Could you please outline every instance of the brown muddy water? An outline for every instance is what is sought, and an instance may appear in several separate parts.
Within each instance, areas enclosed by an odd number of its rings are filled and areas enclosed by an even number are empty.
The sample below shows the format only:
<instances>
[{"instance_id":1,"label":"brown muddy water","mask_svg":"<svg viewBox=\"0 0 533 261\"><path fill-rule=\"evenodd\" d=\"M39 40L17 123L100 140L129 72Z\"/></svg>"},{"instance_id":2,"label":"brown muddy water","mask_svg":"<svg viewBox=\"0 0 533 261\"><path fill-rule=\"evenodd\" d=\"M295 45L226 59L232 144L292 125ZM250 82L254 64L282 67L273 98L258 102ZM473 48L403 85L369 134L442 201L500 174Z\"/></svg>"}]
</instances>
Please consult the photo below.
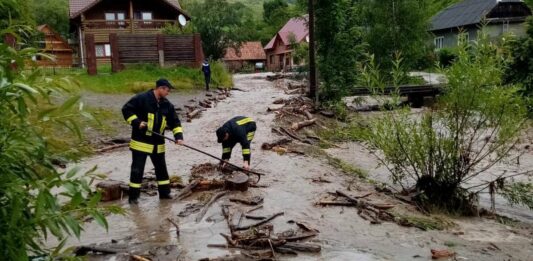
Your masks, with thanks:
<instances>
[{"instance_id":1,"label":"brown muddy water","mask_svg":"<svg viewBox=\"0 0 533 261\"><path fill-rule=\"evenodd\" d=\"M338 189L346 191L348 183L353 183L354 178L344 175L338 170L328 165L325 159L291 155L279 155L270 151L261 151L260 144L278 139L271 131L275 115L265 112L275 99L289 97L264 79L265 74L257 75L235 75L235 86L247 92L233 91L233 96L219 103L215 108L206 110L201 117L183 125L186 143L216 155L221 154L221 147L216 142L215 129L233 116L242 115L251 117L257 122L257 130L252 146L252 166L268 175L260 181L268 188L250 188L244 195L260 195L264 197L264 208L253 213L266 216L283 211L284 215L273 220L275 233L294 227L286 221L293 220L304 221L320 231L319 235L309 242L322 245L322 252L316 255L302 254L295 256L277 256L280 260L431 260L430 248L440 249L449 248L457 252L457 260L533 260L533 230L503 225L492 220L476 218L454 219L455 227L442 231L425 231L415 228L401 227L391 222L373 226L359 217L355 208L332 207L318 207L314 205L321 195ZM240 252L236 250L208 248L207 244L226 243L219 233L228 233L229 229L221 213L221 204L229 204L226 196L211 206L201 222L195 223L195 214L182 218L177 216L187 204L198 202L198 194L181 201L159 201L157 196L151 197L143 194L137 207L128 205L126 199L116 202L127 210L128 216L108 216L109 228L107 232L93 221L86 224L80 240L70 238L69 245L87 245L95 243L109 243L116 240L116 245L128 248L131 253L147 254L151 251L157 251L155 260L195 260L208 257L212 258ZM110 179L128 182L131 157L129 150L125 148L88 158L79 163L85 170L97 165L99 172L107 174ZM191 166L197 164L216 161L182 147L168 144L166 156L169 175L180 175L185 182L189 179ZM346 150L330 152L372 173L376 171L370 155ZM373 186L356 180L350 193L357 194L373 190ZM129 97L113 97L114 101L108 102L106 97L96 98L96 104L122 105ZM241 164L241 149L237 145L232 158L234 164ZM180 227L180 238L176 237L175 228L168 222L167 217L177 221ZM312 178L325 177L332 183L313 183ZM93 260L122 260L116 256L102 256ZM179 107L183 95L169 98ZM398 202L376 194L376 200ZM148 160L146 172L154 168ZM490 247L494 243L498 248Z\"/></svg>"}]
</instances>

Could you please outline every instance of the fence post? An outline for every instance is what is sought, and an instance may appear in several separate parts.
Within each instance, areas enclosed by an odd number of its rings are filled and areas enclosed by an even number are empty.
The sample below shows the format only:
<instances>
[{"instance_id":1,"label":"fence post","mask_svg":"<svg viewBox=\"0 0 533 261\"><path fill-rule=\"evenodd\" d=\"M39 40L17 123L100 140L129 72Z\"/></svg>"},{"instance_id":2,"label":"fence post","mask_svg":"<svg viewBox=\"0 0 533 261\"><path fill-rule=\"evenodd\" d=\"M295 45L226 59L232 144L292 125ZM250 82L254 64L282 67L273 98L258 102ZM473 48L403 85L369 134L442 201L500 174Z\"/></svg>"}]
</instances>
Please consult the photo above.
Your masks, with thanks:
<instances>
[{"instance_id":1,"label":"fence post","mask_svg":"<svg viewBox=\"0 0 533 261\"><path fill-rule=\"evenodd\" d=\"M89 75L96 75L97 73L96 55L95 48L95 38L93 34L86 34L85 37L86 56L87 62L87 71Z\"/></svg>"},{"instance_id":2,"label":"fence post","mask_svg":"<svg viewBox=\"0 0 533 261\"><path fill-rule=\"evenodd\" d=\"M200 66L204 58L203 50L201 42L201 38L200 34L196 33L193 37L193 42L195 57L195 64L196 66Z\"/></svg>"},{"instance_id":3,"label":"fence post","mask_svg":"<svg viewBox=\"0 0 533 261\"><path fill-rule=\"evenodd\" d=\"M159 63L160 67L164 67L165 66L164 49L165 48L164 43L164 35L160 34L157 34L157 47L159 59Z\"/></svg>"},{"instance_id":4,"label":"fence post","mask_svg":"<svg viewBox=\"0 0 533 261\"><path fill-rule=\"evenodd\" d=\"M116 33L109 34L109 38L111 47L111 68L113 73L118 72L122 70L120 62L119 51L118 41L118 37Z\"/></svg>"}]
</instances>

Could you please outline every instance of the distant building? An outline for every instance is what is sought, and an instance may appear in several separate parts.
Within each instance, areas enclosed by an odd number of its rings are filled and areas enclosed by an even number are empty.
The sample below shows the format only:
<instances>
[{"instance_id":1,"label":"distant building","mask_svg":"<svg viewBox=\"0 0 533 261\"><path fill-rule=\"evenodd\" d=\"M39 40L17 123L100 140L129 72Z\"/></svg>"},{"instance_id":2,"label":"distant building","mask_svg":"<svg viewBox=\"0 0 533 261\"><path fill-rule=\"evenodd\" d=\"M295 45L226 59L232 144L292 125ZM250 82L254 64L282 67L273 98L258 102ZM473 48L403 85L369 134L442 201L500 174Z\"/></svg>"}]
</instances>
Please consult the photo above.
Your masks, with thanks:
<instances>
[{"instance_id":1,"label":"distant building","mask_svg":"<svg viewBox=\"0 0 533 261\"><path fill-rule=\"evenodd\" d=\"M524 22L532 13L528 6L521 0L466 0L447 7L432 18L430 31L435 35L434 42L436 49L457 46L459 33L465 33L465 40L476 40L480 26L485 22L487 32L491 38L497 38L506 33L511 33L520 37L525 34Z\"/></svg>"},{"instance_id":2,"label":"distant building","mask_svg":"<svg viewBox=\"0 0 533 261\"><path fill-rule=\"evenodd\" d=\"M44 58L40 56L35 57L37 65L44 67L71 67L73 63L73 51L66 40L58 33L53 30L49 25L44 24L37 27L38 31L44 34L42 40L40 43L41 47L40 52L49 55L53 57L52 60Z\"/></svg>"},{"instance_id":3,"label":"distant building","mask_svg":"<svg viewBox=\"0 0 533 261\"><path fill-rule=\"evenodd\" d=\"M257 64L257 68L261 65L261 69L265 68L266 64L266 55L264 50L260 42L244 42L238 50L234 48L227 48L223 60L230 70L234 71L238 71L242 70L245 66L250 66L255 69Z\"/></svg>"},{"instance_id":4,"label":"distant building","mask_svg":"<svg viewBox=\"0 0 533 261\"><path fill-rule=\"evenodd\" d=\"M293 49L292 44L298 44L304 41L309 42L308 25L308 15L303 17L291 18L275 36L270 41L264 48L267 56L267 69L274 71L289 70L294 66L293 55Z\"/></svg>"}]
</instances>

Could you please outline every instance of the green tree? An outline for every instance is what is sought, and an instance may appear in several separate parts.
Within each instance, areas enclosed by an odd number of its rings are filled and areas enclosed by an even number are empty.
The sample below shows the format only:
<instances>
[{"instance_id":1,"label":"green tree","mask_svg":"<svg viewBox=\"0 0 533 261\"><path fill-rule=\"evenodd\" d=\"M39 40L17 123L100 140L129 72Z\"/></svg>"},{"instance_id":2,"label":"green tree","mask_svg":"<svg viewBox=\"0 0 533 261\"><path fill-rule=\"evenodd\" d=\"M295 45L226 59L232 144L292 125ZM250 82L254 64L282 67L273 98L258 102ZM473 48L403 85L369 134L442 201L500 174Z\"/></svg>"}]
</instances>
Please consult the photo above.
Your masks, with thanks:
<instances>
[{"instance_id":1,"label":"green tree","mask_svg":"<svg viewBox=\"0 0 533 261\"><path fill-rule=\"evenodd\" d=\"M5 28L11 25L35 25L33 14L34 14L31 3L31 1L23 0L2 0L0 3L0 28Z\"/></svg>"},{"instance_id":2,"label":"green tree","mask_svg":"<svg viewBox=\"0 0 533 261\"><path fill-rule=\"evenodd\" d=\"M512 39L508 44L508 50L510 59L505 72L505 81L509 83L521 84L523 87L523 93L529 97L533 97L533 19L531 16L527 21L526 28L527 26L527 34L524 38Z\"/></svg>"},{"instance_id":3,"label":"green tree","mask_svg":"<svg viewBox=\"0 0 533 261\"><path fill-rule=\"evenodd\" d=\"M361 16L359 5L356 1L346 0L331 1L317 0L315 5L316 11L316 18L315 22L317 50L318 68L320 75L324 83L320 88L320 96L322 100L336 101L349 94L349 92L355 84L357 79L356 66L361 59L364 52L360 18Z\"/></svg>"},{"instance_id":4,"label":"green tree","mask_svg":"<svg viewBox=\"0 0 533 261\"><path fill-rule=\"evenodd\" d=\"M204 53L206 56L216 60L224 56L226 47L235 46L240 44L244 38L242 34L243 32L243 25L245 14L248 10L242 3L229 3L225 0L206 0L206 1L195 3L191 3L189 9L192 16L194 29L201 34Z\"/></svg>"},{"instance_id":5,"label":"green tree","mask_svg":"<svg viewBox=\"0 0 533 261\"><path fill-rule=\"evenodd\" d=\"M428 6L427 1L411 0L386 0L378 1L368 0L364 2L365 10L365 27L367 28L365 36L365 40L368 44L370 53L374 54L378 63L385 70L390 70L395 53L400 53L406 62L405 65L407 70L414 68L421 59L425 57L430 50L428 43L429 35L427 31L429 27L427 11Z\"/></svg>"},{"instance_id":6,"label":"green tree","mask_svg":"<svg viewBox=\"0 0 533 261\"><path fill-rule=\"evenodd\" d=\"M68 12L69 4L67 0L33 0L33 8L35 15L35 22L39 25L43 24L47 24L57 32L64 36L64 37L68 37L69 31L69 19Z\"/></svg>"},{"instance_id":7,"label":"green tree","mask_svg":"<svg viewBox=\"0 0 533 261\"><path fill-rule=\"evenodd\" d=\"M511 152L527 123L526 104L523 98L519 95L517 86L502 84L504 60L498 47L488 41L488 37L484 35L470 47L466 43L459 46L456 61L449 67L442 70L448 80L448 84L434 109L426 111L418 117L413 117L408 107L386 113L372 120L368 127L363 130L362 138L372 149L378 149L382 153L376 153L381 162L390 170L392 181L410 192L412 184L419 194L417 198L422 205L430 208L436 206L454 212L471 213L475 211L475 205L478 194L485 189L492 195L498 192L502 194L514 203L522 203L533 209L532 193L531 186L511 183L513 175L504 172L495 176L486 172L494 165L511 156ZM384 85L375 66L369 66L363 74L366 84L374 87L378 95ZM397 84L401 69L396 64L392 78ZM532 172L525 172L521 175L531 175ZM470 183L477 180L478 185Z\"/></svg>"},{"instance_id":8,"label":"green tree","mask_svg":"<svg viewBox=\"0 0 533 261\"><path fill-rule=\"evenodd\" d=\"M79 236L82 230L81 223L82 218L87 215L93 216L97 222L107 228L106 220L99 205L100 195L90 188L89 175L93 175L92 171L83 175L75 168L65 172L57 170L52 164L55 157L49 138L56 135L65 138L63 130L67 129L71 135L81 136L79 120L83 115L90 116L79 109L79 96L73 95L64 96L65 90L73 89L67 78L56 82L51 79L43 79L38 71L26 67L32 56L37 54L34 49L28 48L19 51L0 42L0 116L0 168L2 172L0 178L0 260L29 260L28 255L57 255L69 234ZM57 237L61 242L56 251L50 253L43 249L43 239L50 235ZM54 104L52 97L66 101L61 104ZM0 36L14 30L0 29ZM117 213L121 210L111 206L110 211ZM55 129L49 135L45 129Z\"/></svg>"}]
</instances>

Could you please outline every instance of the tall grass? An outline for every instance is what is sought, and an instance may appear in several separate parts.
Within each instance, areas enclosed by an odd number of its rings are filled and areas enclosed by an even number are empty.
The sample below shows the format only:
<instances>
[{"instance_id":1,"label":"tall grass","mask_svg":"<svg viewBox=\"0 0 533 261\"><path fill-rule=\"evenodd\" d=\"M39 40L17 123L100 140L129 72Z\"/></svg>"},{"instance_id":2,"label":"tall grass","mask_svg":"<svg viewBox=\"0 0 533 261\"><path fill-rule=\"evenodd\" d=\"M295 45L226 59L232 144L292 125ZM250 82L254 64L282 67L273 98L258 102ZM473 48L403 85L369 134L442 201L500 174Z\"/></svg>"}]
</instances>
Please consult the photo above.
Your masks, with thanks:
<instances>
[{"instance_id":1,"label":"tall grass","mask_svg":"<svg viewBox=\"0 0 533 261\"><path fill-rule=\"evenodd\" d=\"M55 71L49 70L45 72L51 77L58 77L66 75L70 75L78 82L81 89L101 93L136 93L153 88L157 79L162 77L168 79L177 90L191 90L204 88L204 81L203 74L198 68L194 68L181 66L169 68L162 68L153 64L140 64L136 65L127 66L125 70L117 73L111 73L111 69L109 65L102 65L98 67L98 75L94 76L88 75L86 71L82 69L69 69L65 70L57 69ZM233 85L232 79L231 75L223 63L219 62L211 62L212 76L212 83L214 86L229 87Z\"/></svg>"}]
</instances>

